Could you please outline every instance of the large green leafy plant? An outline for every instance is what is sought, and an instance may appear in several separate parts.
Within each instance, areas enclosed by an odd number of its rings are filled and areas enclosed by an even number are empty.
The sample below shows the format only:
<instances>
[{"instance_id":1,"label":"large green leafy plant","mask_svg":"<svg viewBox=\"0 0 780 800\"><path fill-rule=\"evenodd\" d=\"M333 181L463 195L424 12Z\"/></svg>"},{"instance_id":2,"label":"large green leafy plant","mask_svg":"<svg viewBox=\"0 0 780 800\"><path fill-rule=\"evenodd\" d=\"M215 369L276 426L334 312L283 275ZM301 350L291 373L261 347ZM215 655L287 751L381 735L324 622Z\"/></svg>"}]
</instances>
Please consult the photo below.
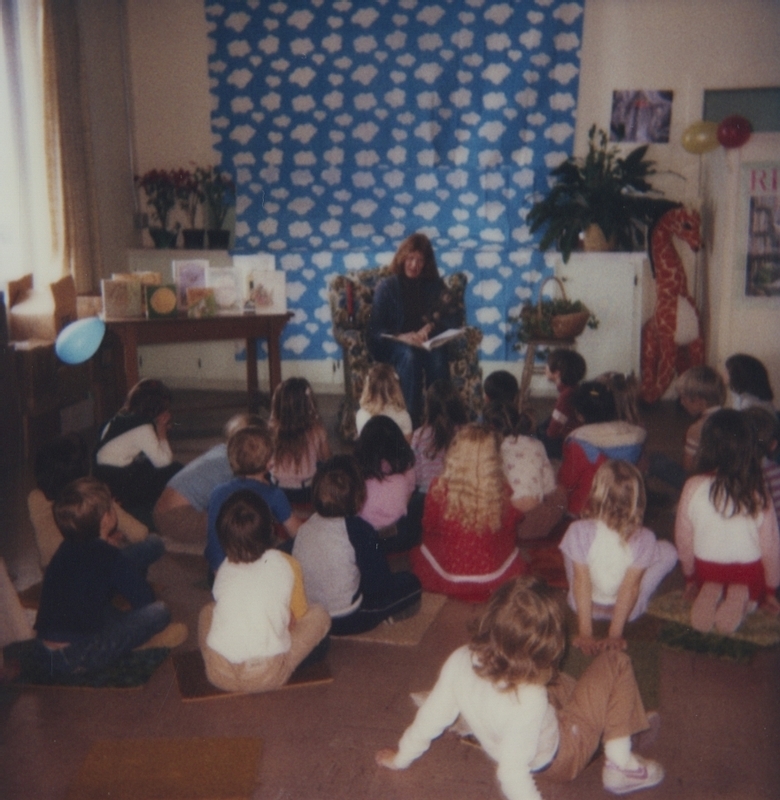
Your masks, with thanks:
<instances>
[{"instance_id":1,"label":"large green leafy plant","mask_svg":"<svg viewBox=\"0 0 780 800\"><path fill-rule=\"evenodd\" d=\"M547 196L533 205L528 217L531 233L544 229L539 245L542 252L555 244L567 262L572 251L578 248L584 232L593 224L598 225L607 241L613 243L616 249L630 251L644 246L646 228L666 201L660 199L661 192L656 192L647 179L656 173L654 162L646 159L647 145L638 147L622 158L617 147L609 147L607 133L593 125L589 132L589 148L585 158L570 157L550 172L554 182Z\"/></svg>"}]
</instances>

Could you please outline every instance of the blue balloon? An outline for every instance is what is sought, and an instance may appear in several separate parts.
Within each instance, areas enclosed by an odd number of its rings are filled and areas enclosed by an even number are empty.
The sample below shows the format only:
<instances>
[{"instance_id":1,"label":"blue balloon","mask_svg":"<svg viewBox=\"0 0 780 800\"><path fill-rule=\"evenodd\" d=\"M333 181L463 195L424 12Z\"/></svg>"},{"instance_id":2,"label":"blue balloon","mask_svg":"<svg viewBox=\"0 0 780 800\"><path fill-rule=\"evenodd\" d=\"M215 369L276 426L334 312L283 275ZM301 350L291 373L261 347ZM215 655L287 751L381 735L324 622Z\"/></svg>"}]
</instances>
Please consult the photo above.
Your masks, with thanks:
<instances>
[{"instance_id":1,"label":"blue balloon","mask_svg":"<svg viewBox=\"0 0 780 800\"><path fill-rule=\"evenodd\" d=\"M99 318L95 316L78 320L66 326L58 335L55 345L55 351L60 360L67 364L73 365L83 363L93 356L101 344L105 331L105 323Z\"/></svg>"}]
</instances>

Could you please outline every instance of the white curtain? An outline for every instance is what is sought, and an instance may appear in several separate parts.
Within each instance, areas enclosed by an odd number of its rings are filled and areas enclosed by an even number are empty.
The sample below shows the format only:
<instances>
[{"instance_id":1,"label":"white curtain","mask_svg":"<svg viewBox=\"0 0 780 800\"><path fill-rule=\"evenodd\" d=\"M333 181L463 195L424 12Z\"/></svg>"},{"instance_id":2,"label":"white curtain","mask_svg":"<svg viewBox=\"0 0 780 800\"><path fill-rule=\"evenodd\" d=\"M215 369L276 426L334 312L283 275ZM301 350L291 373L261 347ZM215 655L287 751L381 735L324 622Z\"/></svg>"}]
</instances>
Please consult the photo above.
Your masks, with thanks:
<instances>
[{"instance_id":1,"label":"white curtain","mask_svg":"<svg viewBox=\"0 0 780 800\"><path fill-rule=\"evenodd\" d=\"M0 0L0 284L32 272L36 288L45 286L63 276L63 239L62 196L56 114L48 101L47 83L55 76L48 74L44 59L45 47L44 0Z\"/></svg>"}]
</instances>

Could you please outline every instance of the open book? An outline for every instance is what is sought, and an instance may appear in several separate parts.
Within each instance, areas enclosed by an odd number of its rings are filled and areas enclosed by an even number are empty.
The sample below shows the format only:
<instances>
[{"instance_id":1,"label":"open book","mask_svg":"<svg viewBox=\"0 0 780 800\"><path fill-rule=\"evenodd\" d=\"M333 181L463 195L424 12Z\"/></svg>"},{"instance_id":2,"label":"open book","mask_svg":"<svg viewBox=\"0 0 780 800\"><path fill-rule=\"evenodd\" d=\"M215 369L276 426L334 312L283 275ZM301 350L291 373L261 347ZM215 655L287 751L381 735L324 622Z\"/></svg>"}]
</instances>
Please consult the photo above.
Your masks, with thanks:
<instances>
[{"instance_id":1,"label":"open book","mask_svg":"<svg viewBox=\"0 0 780 800\"><path fill-rule=\"evenodd\" d=\"M402 340L396 335L383 333L382 337L387 338L427 350L431 350L441 346L465 333L465 328L450 328L420 344L411 344Z\"/></svg>"}]
</instances>

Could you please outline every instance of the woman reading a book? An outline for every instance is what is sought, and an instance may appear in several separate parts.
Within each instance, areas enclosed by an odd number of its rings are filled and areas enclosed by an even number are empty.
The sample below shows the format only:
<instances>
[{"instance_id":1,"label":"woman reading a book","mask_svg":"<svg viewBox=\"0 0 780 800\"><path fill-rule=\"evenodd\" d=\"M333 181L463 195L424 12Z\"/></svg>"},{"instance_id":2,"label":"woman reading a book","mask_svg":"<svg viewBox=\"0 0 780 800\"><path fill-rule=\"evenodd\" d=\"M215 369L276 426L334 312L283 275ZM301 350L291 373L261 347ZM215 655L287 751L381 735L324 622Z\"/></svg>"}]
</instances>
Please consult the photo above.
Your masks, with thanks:
<instances>
[{"instance_id":1,"label":"woman reading a book","mask_svg":"<svg viewBox=\"0 0 780 800\"><path fill-rule=\"evenodd\" d=\"M393 274L378 284L374 297L368 329L368 349L375 360L393 365L399 377L405 401L415 426L421 423L423 407L423 387L438 379L450 378L446 347L426 347L432 338L446 330L463 325L462 314L455 306L452 296L439 274L431 242L423 233L414 233L401 243L391 263Z\"/></svg>"}]
</instances>

